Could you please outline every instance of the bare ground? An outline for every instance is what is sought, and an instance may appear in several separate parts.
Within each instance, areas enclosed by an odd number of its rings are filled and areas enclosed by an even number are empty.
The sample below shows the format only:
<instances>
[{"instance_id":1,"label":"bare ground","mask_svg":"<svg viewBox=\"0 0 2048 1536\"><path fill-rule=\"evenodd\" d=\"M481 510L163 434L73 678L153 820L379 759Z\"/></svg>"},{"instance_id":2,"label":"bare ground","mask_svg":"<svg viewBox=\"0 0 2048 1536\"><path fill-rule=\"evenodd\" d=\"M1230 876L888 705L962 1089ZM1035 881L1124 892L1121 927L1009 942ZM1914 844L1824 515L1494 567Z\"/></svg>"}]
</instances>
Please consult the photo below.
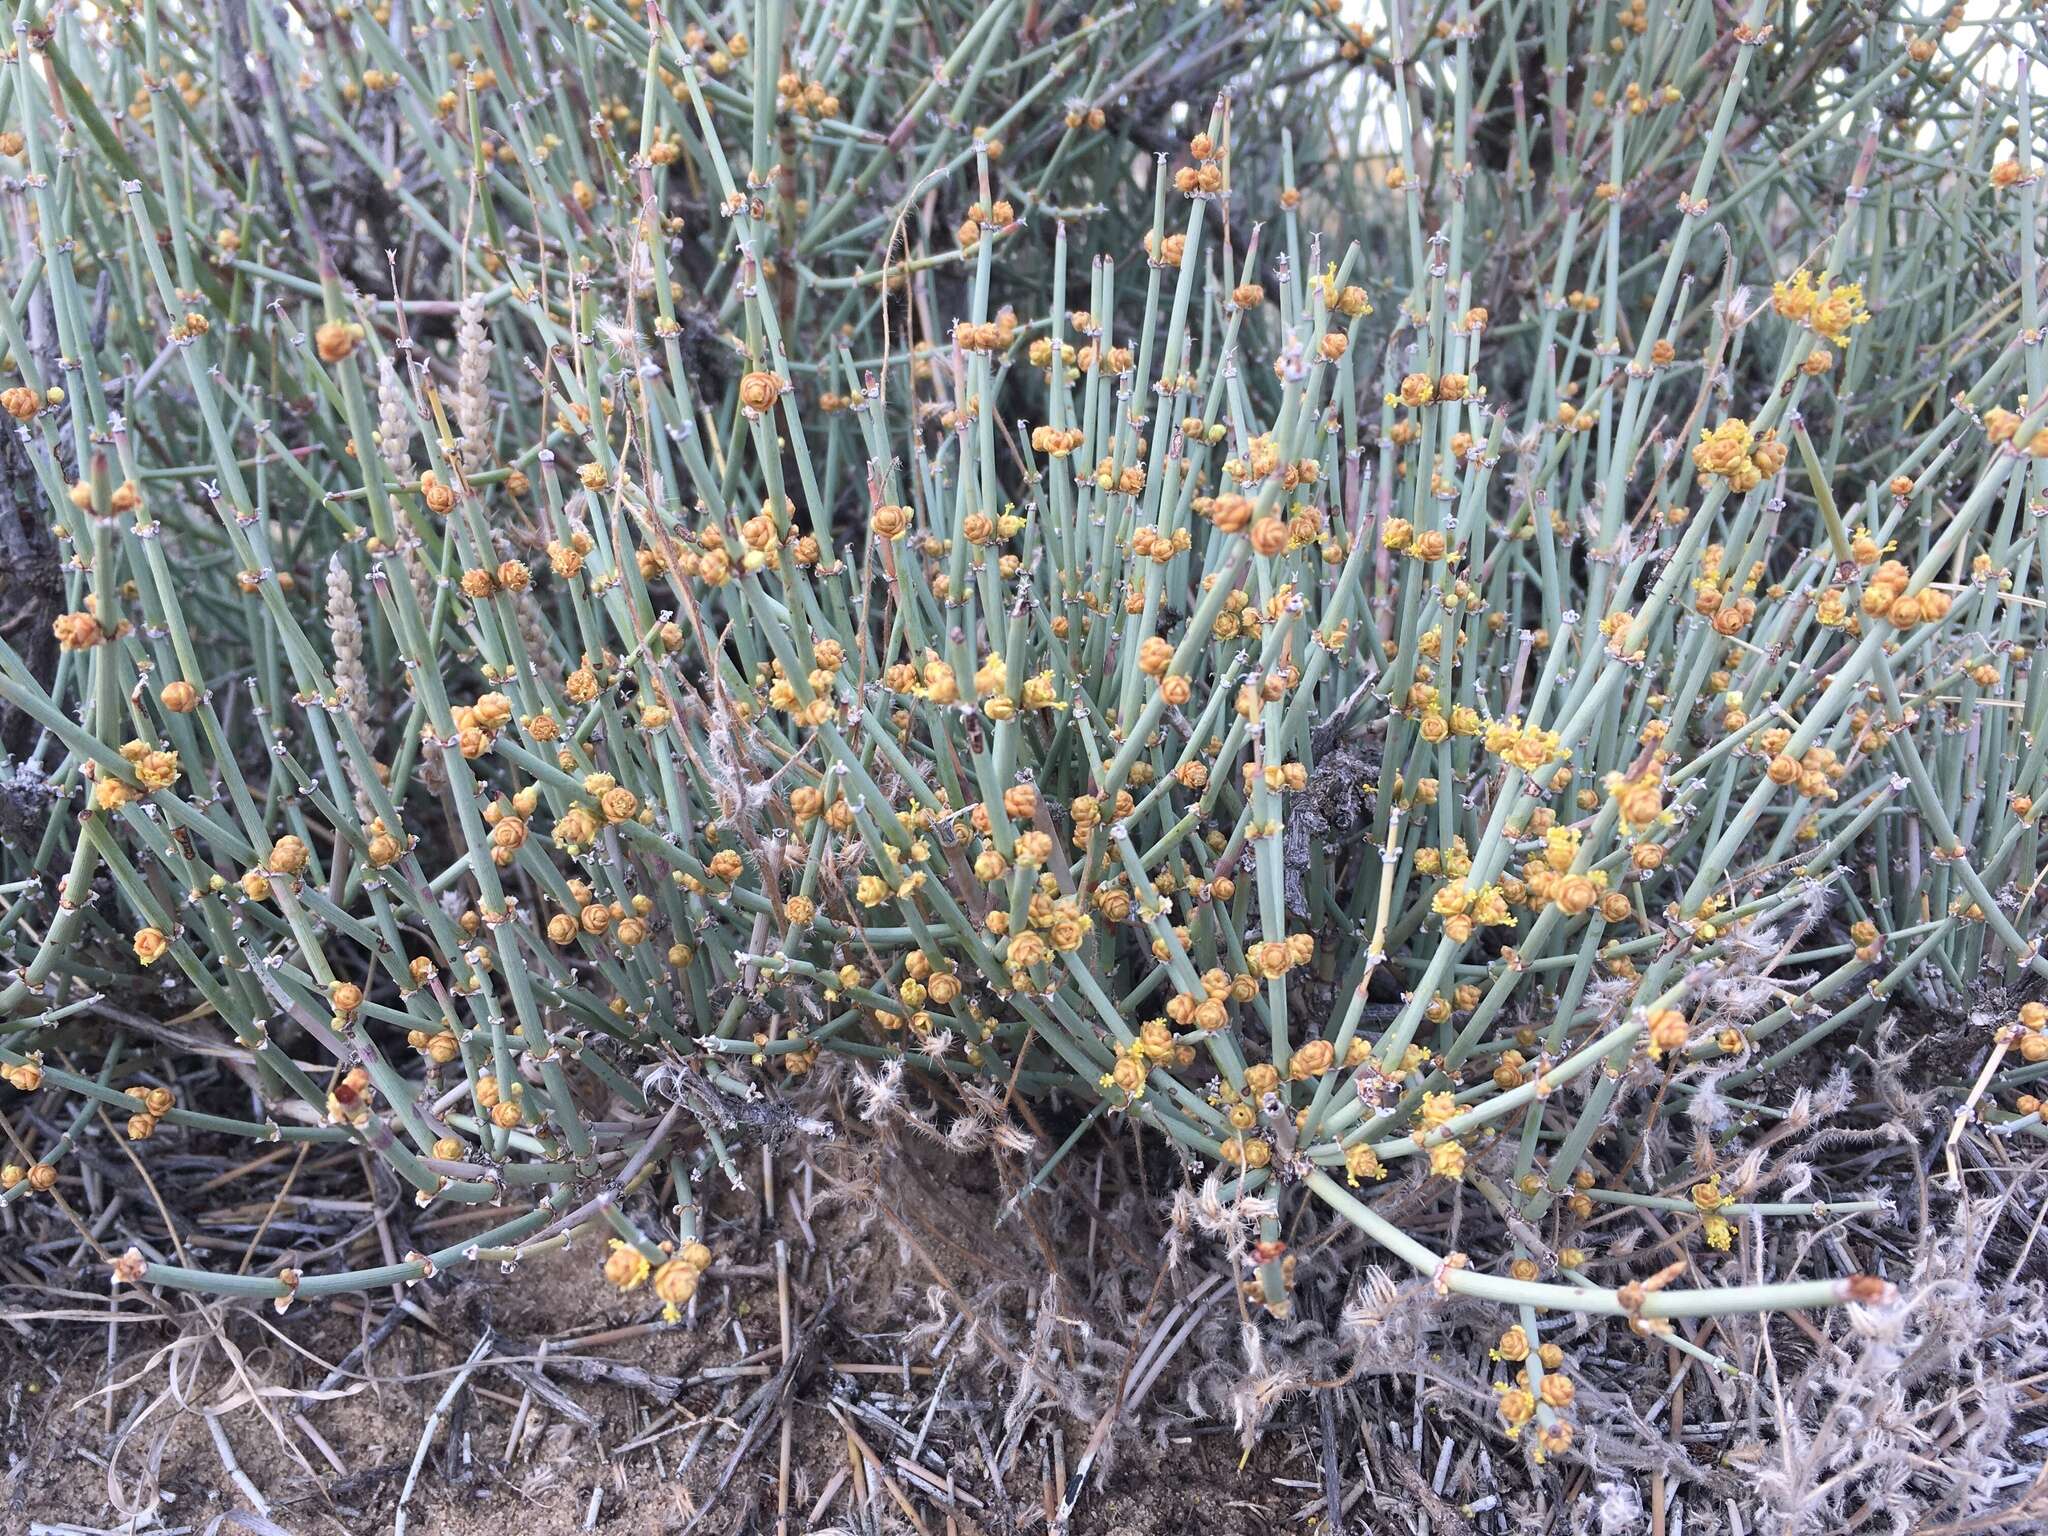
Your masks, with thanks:
<instances>
[{"instance_id":1,"label":"bare ground","mask_svg":"<svg viewBox=\"0 0 2048 1536\"><path fill-rule=\"evenodd\" d=\"M980 1147L961 1153L899 1125L777 1155L774 1190L704 1190L717 1263L684 1319L668 1324L644 1291L621 1295L602 1280L596 1239L410 1287L290 1309L107 1289L101 1255L137 1234L227 1271L325 1235L350 1263L456 1236L387 1192L372 1202L353 1162L244 1162L206 1147L160 1148L151 1188L138 1188L111 1132L90 1137L62 1202L9 1207L0 1255L0 1532L367 1533L886 1532L1247 1536L1279 1530L1351 1534L1878 1532L1943 1536L2041 1529L2048 1520L2048 1317L2042 1306L2048 1175L2012 1138L1966 1137L1958 1150L1967 1200L1943 1184L1938 1117L1896 1094L1844 1108L1829 1129L1827 1181L1890 1194L1895 1214L1877 1221L1795 1224L1715 1262L1781 1273L1872 1271L1896 1282L1906 1303L1891 1313L1703 1323L1682 1336L1724 1366L1617 1327L1549 1321L1580 1384L1578 1445L1546 1464L1503 1436L1492 1412L1498 1311L1440 1298L1348 1229L1299 1234L1296 1318L1250 1330L1234 1263L1200 1232L1177 1245L1163 1213L1178 1170L1122 1136L1093 1139L1006 1223L994 1219L1032 1164ZM1682 1223L1623 1207L1588 1224L1613 1282L1685 1249ZM1435 1213L1398 1185L1379 1195L1446 1250L1478 1213Z\"/></svg>"},{"instance_id":2,"label":"bare ground","mask_svg":"<svg viewBox=\"0 0 2048 1536\"><path fill-rule=\"evenodd\" d=\"M642 1293L621 1296L597 1275L602 1252L590 1242L540 1255L515 1272L413 1288L402 1313L389 1292L274 1316L268 1308L190 1304L161 1313L130 1300L108 1319L105 1295L54 1296L11 1312L12 1334L0 1334L7 1467L0 1475L0 1529L351 1531L391 1529L404 1491L410 1528L433 1533L551 1533L862 1529L986 1532L1043 1528L1060 1509L1091 1426L1057 1421L985 1450L963 1422L984 1418L1000 1433L1002 1408L979 1373L905 1347L887 1299L904 1294L893 1242L853 1232L847 1220L813 1233L820 1246L743 1233L685 1320L665 1324ZM1190 1427L1142 1456L1124 1456L1063 1527L1074 1532L1256 1532L1287 1526L1319 1493L1289 1484L1285 1451L1264 1444L1242 1468L1238 1440L1215 1426ZM794 1373L781 1372L784 1281Z\"/></svg>"}]
</instances>

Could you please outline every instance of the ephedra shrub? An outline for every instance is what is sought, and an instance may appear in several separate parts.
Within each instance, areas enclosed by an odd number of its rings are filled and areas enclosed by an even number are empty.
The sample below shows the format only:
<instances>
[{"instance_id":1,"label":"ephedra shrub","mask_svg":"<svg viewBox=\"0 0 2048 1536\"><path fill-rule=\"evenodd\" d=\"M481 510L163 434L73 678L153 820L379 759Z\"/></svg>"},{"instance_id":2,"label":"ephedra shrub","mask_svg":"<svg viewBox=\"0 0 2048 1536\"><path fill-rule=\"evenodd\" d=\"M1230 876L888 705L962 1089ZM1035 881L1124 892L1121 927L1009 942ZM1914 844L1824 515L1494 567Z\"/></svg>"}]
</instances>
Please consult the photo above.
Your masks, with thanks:
<instances>
[{"instance_id":1,"label":"ephedra shrub","mask_svg":"<svg viewBox=\"0 0 2048 1536\"><path fill-rule=\"evenodd\" d=\"M1822 1266L1781 1273L1771 1232L1878 1210L1868 1191L1810 1187L1773 1203L1772 1118L1853 1056L1890 1009L1975 1018L1974 1112L1995 1136L2039 1137L2042 719L2040 576L2048 551L2040 197L2023 19L1758 5L1334 7L812 4L507 6L29 8L0 73L7 240L4 736L0 1053L11 1086L3 1202L21 1220L63 1199L82 1137L124 1124L145 1167L169 1145L359 1149L434 1213L476 1209L449 1247L380 1264L355 1249L242 1273L138 1244L113 1262L114 1281L305 1302L596 1234L606 1280L679 1308L715 1263L698 1193L815 1074L891 1072L1003 1121L1021 1185L1121 1118L1245 1222L1229 1252L1253 1306L1288 1314L1306 1236L1344 1222L1443 1290L1500 1305L1503 1423L1553 1455L1571 1444L1574 1386L1545 1330L1590 1313L1669 1335L1674 1319L1886 1300L1884 1281ZM1648 1263L1600 1251L1597 1216L1618 1204L1657 1211L1672 1241ZM1702 1127L1676 1164L1636 1157L1656 1116ZM180 1094L199 1037L236 1093ZM1067 1139L1035 1140L1017 1104L1043 1105Z\"/></svg>"}]
</instances>

